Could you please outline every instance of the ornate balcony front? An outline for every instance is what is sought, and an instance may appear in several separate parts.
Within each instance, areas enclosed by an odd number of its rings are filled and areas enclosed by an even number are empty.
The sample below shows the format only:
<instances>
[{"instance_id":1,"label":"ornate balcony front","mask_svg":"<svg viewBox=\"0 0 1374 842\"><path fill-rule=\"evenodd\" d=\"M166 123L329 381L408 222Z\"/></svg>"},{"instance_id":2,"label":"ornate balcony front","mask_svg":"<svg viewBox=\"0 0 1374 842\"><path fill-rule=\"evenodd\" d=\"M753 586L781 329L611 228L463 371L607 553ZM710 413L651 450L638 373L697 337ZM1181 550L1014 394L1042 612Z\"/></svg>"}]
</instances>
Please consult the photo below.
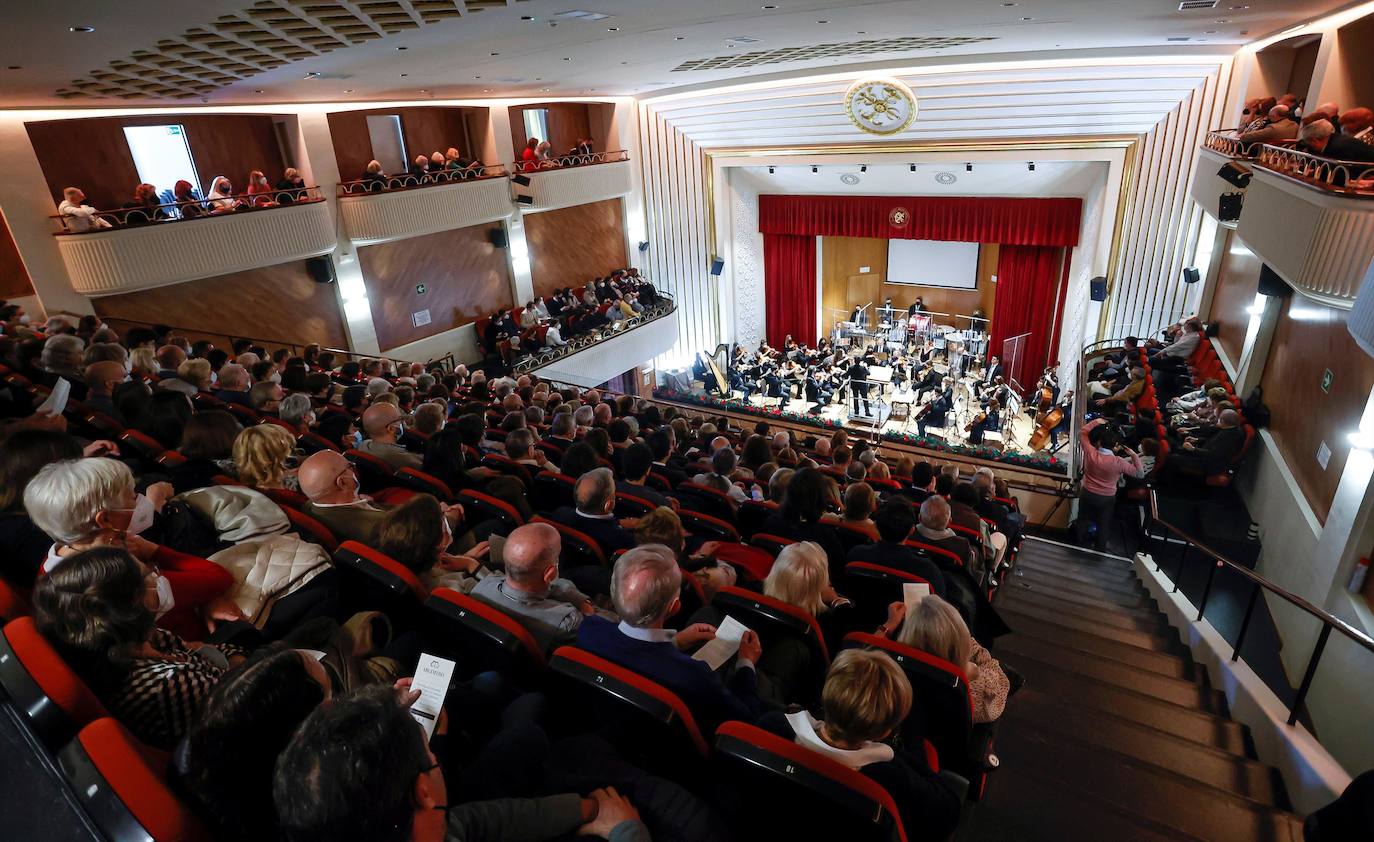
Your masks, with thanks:
<instances>
[{"instance_id":1,"label":"ornate balcony front","mask_svg":"<svg viewBox=\"0 0 1374 842\"><path fill-rule=\"evenodd\" d=\"M1238 236L1275 271L1301 293L1329 306L1349 310L1374 255L1374 165L1331 160L1281 147L1265 146L1257 158L1237 230Z\"/></svg>"},{"instance_id":2,"label":"ornate balcony front","mask_svg":"<svg viewBox=\"0 0 1374 842\"><path fill-rule=\"evenodd\" d=\"M629 195L632 190L632 165L626 152L618 151L575 156L568 156L539 164L532 162L517 162L512 169L518 173L513 189L522 212L534 212L576 206Z\"/></svg>"},{"instance_id":3,"label":"ornate balcony front","mask_svg":"<svg viewBox=\"0 0 1374 842\"><path fill-rule=\"evenodd\" d=\"M440 180L422 181L409 175L373 182L361 181L347 182L339 186L338 202L345 229L355 246L370 245L488 223L509 218L514 212L504 167L497 166L442 174Z\"/></svg>"},{"instance_id":4,"label":"ornate balcony front","mask_svg":"<svg viewBox=\"0 0 1374 842\"><path fill-rule=\"evenodd\" d=\"M126 223L57 235L57 242L74 290L90 297L106 296L179 283L328 254L337 247L331 213L325 200L311 198L271 207L136 224Z\"/></svg>"}]
</instances>

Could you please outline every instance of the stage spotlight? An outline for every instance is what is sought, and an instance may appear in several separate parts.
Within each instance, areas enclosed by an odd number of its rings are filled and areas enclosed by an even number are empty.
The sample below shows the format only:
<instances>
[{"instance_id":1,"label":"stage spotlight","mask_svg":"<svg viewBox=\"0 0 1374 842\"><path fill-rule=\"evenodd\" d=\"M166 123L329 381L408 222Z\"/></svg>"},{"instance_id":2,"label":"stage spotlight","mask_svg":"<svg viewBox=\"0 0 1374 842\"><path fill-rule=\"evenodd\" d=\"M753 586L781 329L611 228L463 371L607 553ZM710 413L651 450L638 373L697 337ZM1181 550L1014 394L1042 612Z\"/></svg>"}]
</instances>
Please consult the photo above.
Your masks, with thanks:
<instances>
[{"instance_id":1,"label":"stage spotlight","mask_svg":"<svg viewBox=\"0 0 1374 842\"><path fill-rule=\"evenodd\" d=\"M775 174L775 167L771 166L769 166L768 168L768 172L771 176L771 174Z\"/></svg>"},{"instance_id":2,"label":"stage spotlight","mask_svg":"<svg viewBox=\"0 0 1374 842\"><path fill-rule=\"evenodd\" d=\"M812 164L811 171L813 174L818 173L818 166Z\"/></svg>"},{"instance_id":3,"label":"stage spotlight","mask_svg":"<svg viewBox=\"0 0 1374 842\"><path fill-rule=\"evenodd\" d=\"M1036 168L1035 162L1028 162L1028 171L1034 172Z\"/></svg>"},{"instance_id":4,"label":"stage spotlight","mask_svg":"<svg viewBox=\"0 0 1374 842\"><path fill-rule=\"evenodd\" d=\"M916 172L916 166L914 163L910 164L909 165L909 172L914 173Z\"/></svg>"},{"instance_id":5,"label":"stage spotlight","mask_svg":"<svg viewBox=\"0 0 1374 842\"><path fill-rule=\"evenodd\" d=\"M512 181L519 186L525 187L530 185L531 181L528 177L522 174L516 174L512 176Z\"/></svg>"},{"instance_id":6,"label":"stage spotlight","mask_svg":"<svg viewBox=\"0 0 1374 842\"><path fill-rule=\"evenodd\" d=\"M862 173L866 173L867 171L867 165L863 163L860 167L860 172Z\"/></svg>"},{"instance_id":7,"label":"stage spotlight","mask_svg":"<svg viewBox=\"0 0 1374 842\"><path fill-rule=\"evenodd\" d=\"M971 172L973 171L973 167L972 163L966 163L965 168L966 166L966 172Z\"/></svg>"},{"instance_id":8,"label":"stage spotlight","mask_svg":"<svg viewBox=\"0 0 1374 842\"><path fill-rule=\"evenodd\" d=\"M1226 164L1218 171L1217 175L1230 184L1238 188L1243 189L1247 187L1253 174L1249 168L1235 161L1231 161Z\"/></svg>"}]
</instances>

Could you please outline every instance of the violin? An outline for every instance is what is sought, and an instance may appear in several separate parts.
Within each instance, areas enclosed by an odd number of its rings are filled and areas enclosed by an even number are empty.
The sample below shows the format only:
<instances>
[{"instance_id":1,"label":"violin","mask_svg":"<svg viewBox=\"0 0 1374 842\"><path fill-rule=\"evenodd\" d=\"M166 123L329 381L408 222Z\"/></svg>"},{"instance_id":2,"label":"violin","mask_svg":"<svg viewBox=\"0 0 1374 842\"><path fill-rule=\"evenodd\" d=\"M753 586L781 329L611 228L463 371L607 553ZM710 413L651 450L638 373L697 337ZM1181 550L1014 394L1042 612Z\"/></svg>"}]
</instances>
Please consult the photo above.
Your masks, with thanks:
<instances>
[{"instance_id":1,"label":"violin","mask_svg":"<svg viewBox=\"0 0 1374 842\"><path fill-rule=\"evenodd\" d=\"M986 420L988 416L988 412L985 409L976 415L965 428L964 433L972 432L973 428Z\"/></svg>"}]
</instances>

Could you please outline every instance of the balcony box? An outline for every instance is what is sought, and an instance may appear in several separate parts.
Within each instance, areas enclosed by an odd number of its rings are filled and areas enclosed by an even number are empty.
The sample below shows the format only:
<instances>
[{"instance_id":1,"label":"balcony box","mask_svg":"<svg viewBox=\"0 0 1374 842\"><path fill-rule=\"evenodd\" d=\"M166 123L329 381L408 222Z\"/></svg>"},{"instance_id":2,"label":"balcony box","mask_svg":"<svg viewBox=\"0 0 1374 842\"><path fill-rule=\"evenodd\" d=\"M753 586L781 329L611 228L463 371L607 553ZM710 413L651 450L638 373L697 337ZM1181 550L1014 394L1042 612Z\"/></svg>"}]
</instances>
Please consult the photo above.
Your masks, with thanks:
<instances>
[{"instance_id":1,"label":"balcony box","mask_svg":"<svg viewBox=\"0 0 1374 842\"><path fill-rule=\"evenodd\" d=\"M488 176L471 180L378 192L345 192L350 185L341 185L338 200L345 231L356 246L376 244L504 220L513 214L509 183L502 171Z\"/></svg>"},{"instance_id":2,"label":"balcony box","mask_svg":"<svg viewBox=\"0 0 1374 842\"><path fill-rule=\"evenodd\" d=\"M329 254L337 247L332 215L326 201L310 201L280 207L179 221L56 236L74 290L90 297L109 296Z\"/></svg>"},{"instance_id":3,"label":"balcony box","mask_svg":"<svg viewBox=\"0 0 1374 842\"><path fill-rule=\"evenodd\" d=\"M632 163L628 160L615 160L602 163L595 163L541 170L524 174L531 182L529 186L513 185L515 195L528 195L533 202L519 206L527 213L576 206L630 195L632 188Z\"/></svg>"},{"instance_id":4,"label":"balcony box","mask_svg":"<svg viewBox=\"0 0 1374 842\"><path fill-rule=\"evenodd\" d=\"M1262 156L1248 188L1244 208L1236 234L1267 264L1299 292L1329 306L1349 310L1374 255L1374 191L1338 188L1301 174L1299 152L1271 153L1269 162Z\"/></svg>"},{"instance_id":5,"label":"balcony box","mask_svg":"<svg viewBox=\"0 0 1374 842\"><path fill-rule=\"evenodd\" d=\"M518 373L536 372L543 378L584 388L592 388L622 374L629 368L641 364L667 352L677 343L678 333L676 306L671 297L659 291L663 301L624 323L618 328L603 328L595 333L575 336L566 348L549 350L523 358L515 367Z\"/></svg>"}]
</instances>

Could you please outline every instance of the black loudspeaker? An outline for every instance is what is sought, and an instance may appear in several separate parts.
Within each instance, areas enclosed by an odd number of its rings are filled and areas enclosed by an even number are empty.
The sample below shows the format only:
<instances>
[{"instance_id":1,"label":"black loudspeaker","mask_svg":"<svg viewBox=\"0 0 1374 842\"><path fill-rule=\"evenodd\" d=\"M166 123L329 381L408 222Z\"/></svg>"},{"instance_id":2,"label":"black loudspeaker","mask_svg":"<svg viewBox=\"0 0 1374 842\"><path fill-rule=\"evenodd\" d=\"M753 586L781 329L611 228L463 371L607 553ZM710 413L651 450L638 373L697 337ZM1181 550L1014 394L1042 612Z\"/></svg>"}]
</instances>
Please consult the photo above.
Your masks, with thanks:
<instances>
[{"instance_id":1,"label":"black loudspeaker","mask_svg":"<svg viewBox=\"0 0 1374 842\"><path fill-rule=\"evenodd\" d=\"M645 252L649 249L650 245L649 241L640 241L638 244L638 250L641 252Z\"/></svg>"},{"instance_id":2,"label":"black loudspeaker","mask_svg":"<svg viewBox=\"0 0 1374 842\"><path fill-rule=\"evenodd\" d=\"M1258 281L1257 293L1268 296L1286 297L1291 294L1292 288L1283 278L1266 264L1262 264Z\"/></svg>"},{"instance_id":3,"label":"black loudspeaker","mask_svg":"<svg viewBox=\"0 0 1374 842\"><path fill-rule=\"evenodd\" d=\"M520 194L516 196L515 200L519 203L525 205L532 205L534 200L532 196Z\"/></svg>"},{"instance_id":4,"label":"black loudspeaker","mask_svg":"<svg viewBox=\"0 0 1374 842\"><path fill-rule=\"evenodd\" d=\"M1218 220L1222 222L1233 222L1238 221L1241 215L1243 205L1244 193L1240 192L1229 192L1220 194L1218 202Z\"/></svg>"},{"instance_id":5,"label":"black loudspeaker","mask_svg":"<svg viewBox=\"0 0 1374 842\"><path fill-rule=\"evenodd\" d=\"M509 242L507 233L503 227L497 227L489 230L489 240L491 244L497 248L506 248Z\"/></svg>"},{"instance_id":6,"label":"black loudspeaker","mask_svg":"<svg viewBox=\"0 0 1374 842\"><path fill-rule=\"evenodd\" d=\"M719 276L722 274L725 263L723 259L719 257L713 257L711 262L710 273L713 276Z\"/></svg>"},{"instance_id":7,"label":"black loudspeaker","mask_svg":"<svg viewBox=\"0 0 1374 842\"><path fill-rule=\"evenodd\" d=\"M530 185L531 181L527 176L520 174L514 174L511 178L514 183L522 187Z\"/></svg>"},{"instance_id":8,"label":"black loudspeaker","mask_svg":"<svg viewBox=\"0 0 1374 842\"><path fill-rule=\"evenodd\" d=\"M330 284L336 281L335 267L330 256L325 255L306 259L306 267L310 276L316 283L325 284Z\"/></svg>"},{"instance_id":9,"label":"black loudspeaker","mask_svg":"<svg viewBox=\"0 0 1374 842\"><path fill-rule=\"evenodd\" d=\"M1218 171L1217 175L1224 180L1236 187L1243 189L1247 187L1252 177L1252 171L1247 167L1237 162L1233 161L1227 163Z\"/></svg>"},{"instance_id":10,"label":"black loudspeaker","mask_svg":"<svg viewBox=\"0 0 1374 842\"><path fill-rule=\"evenodd\" d=\"M1107 280L1105 276L1097 276L1090 280L1090 297L1092 301L1099 302L1105 301L1107 296Z\"/></svg>"},{"instance_id":11,"label":"black loudspeaker","mask_svg":"<svg viewBox=\"0 0 1374 842\"><path fill-rule=\"evenodd\" d=\"M1195 267L1184 267L1183 272L1183 281L1188 284L1197 283L1200 279L1200 271Z\"/></svg>"}]
</instances>

